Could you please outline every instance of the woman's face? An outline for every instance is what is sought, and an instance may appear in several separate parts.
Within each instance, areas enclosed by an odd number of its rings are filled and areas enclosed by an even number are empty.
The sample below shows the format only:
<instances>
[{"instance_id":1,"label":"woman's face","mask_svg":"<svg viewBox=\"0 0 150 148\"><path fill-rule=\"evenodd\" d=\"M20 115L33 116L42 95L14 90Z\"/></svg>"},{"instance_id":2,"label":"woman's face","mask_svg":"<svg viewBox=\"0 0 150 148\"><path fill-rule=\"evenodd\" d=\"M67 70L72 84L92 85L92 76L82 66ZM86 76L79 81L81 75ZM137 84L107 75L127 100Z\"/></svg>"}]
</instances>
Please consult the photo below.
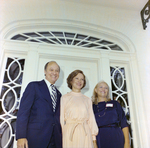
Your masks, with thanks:
<instances>
[{"instance_id":1,"label":"woman's face","mask_svg":"<svg viewBox=\"0 0 150 148\"><path fill-rule=\"evenodd\" d=\"M84 78L83 74L79 73L73 78L73 79L71 83L72 85L72 90L75 91L80 91L82 88L84 84Z\"/></svg>"},{"instance_id":2,"label":"woman's face","mask_svg":"<svg viewBox=\"0 0 150 148\"><path fill-rule=\"evenodd\" d=\"M107 98L108 93L109 89L107 84L103 82L101 83L99 83L97 87L96 86L95 90L99 98L100 97Z\"/></svg>"}]
</instances>

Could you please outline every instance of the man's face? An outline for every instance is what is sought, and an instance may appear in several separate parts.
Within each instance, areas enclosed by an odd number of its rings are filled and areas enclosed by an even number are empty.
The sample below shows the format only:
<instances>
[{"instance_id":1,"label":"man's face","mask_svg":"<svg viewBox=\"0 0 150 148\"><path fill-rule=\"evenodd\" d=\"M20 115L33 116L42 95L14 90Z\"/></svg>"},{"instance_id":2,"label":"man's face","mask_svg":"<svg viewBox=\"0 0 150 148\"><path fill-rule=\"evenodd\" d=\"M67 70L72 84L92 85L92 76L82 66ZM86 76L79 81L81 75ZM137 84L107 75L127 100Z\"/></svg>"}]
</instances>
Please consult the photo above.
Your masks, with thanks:
<instances>
[{"instance_id":1,"label":"man's face","mask_svg":"<svg viewBox=\"0 0 150 148\"><path fill-rule=\"evenodd\" d=\"M58 65L54 62L50 62L47 66L46 70L44 71L45 73L45 78L52 84L54 84L57 80L59 78L59 74L60 70Z\"/></svg>"}]
</instances>

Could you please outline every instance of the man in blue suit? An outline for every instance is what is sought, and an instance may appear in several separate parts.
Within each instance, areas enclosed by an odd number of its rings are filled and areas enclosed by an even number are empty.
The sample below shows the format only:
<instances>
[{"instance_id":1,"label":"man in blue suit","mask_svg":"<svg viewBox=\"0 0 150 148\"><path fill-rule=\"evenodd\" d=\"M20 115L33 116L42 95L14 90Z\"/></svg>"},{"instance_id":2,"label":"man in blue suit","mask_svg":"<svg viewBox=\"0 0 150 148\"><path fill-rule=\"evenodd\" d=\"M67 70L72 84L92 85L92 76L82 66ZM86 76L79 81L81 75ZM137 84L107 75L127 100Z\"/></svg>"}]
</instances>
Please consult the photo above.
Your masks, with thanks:
<instances>
[{"instance_id":1,"label":"man in blue suit","mask_svg":"<svg viewBox=\"0 0 150 148\"><path fill-rule=\"evenodd\" d=\"M57 89L56 87L52 87L51 84L55 84L55 83L59 77L60 68L58 64L54 61L51 61L46 64L44 69L45 75L45 79L41 81L30 82L26 88L22 98L19 110L17 114L16 135L17 144L17 148L62 148L62 135L60 121L60 102L61 94Z\"/></svg>"}]
</instances>

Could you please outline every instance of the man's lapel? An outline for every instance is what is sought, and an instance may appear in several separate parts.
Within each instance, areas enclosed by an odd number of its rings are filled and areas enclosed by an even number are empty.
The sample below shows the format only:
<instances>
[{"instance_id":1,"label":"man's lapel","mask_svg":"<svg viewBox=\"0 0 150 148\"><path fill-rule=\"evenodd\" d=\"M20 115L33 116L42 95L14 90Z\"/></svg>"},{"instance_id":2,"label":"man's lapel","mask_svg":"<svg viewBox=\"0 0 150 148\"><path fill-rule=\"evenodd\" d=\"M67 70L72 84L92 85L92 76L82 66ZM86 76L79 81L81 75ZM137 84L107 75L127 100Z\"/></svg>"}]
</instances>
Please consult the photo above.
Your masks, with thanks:
<instances>
[{"instance_id":1,"label":"man's lapel","mask_svg":"<svg viewBox=\"0 0 150 148\"><path fill-rule=\"evenodd\" d=\"M56 87L57 95L57 101L56 106L56 110L59 108L60 104L60 100L61 94L57 89Z\"/></svg>"},{"instance_id":2,"label":"man's lapel","mask_svg":"<svg viewBox=\"0 0 150 148\"><path fill-rule=\"evenodd\" d=\"M46 99L50 106L53 111L52 101L49 90L44 80L42 80L40 84L40 88L42 95L43 93L44 99Z\"/></svg>"}]
</instances>

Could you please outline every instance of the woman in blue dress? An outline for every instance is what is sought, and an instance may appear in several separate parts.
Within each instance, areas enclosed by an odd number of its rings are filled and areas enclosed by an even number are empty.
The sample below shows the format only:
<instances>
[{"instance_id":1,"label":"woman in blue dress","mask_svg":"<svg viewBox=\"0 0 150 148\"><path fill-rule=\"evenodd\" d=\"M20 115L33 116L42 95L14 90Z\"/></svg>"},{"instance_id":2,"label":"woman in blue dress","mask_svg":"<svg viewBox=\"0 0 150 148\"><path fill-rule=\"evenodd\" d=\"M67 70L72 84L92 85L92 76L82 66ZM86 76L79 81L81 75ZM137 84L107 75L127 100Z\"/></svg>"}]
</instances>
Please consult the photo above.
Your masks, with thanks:
<instances>
[{"instance_id":1,"label":"woman in blue dress","mask_svg":"<svg viewBox=\"0 0 150 148\"><path fill-rule=\"evenodd\" d=\"M95 87L93 93L93 108L97 124L99 128L99 132L96 138L97 138L97 142L98 148L130 148L129 135L128 126L124 111L123 110L121 106L117 101L109 99L109 87L107 83L103 81L104 82L99 82Z\"/></svg>"}]
</instances>

